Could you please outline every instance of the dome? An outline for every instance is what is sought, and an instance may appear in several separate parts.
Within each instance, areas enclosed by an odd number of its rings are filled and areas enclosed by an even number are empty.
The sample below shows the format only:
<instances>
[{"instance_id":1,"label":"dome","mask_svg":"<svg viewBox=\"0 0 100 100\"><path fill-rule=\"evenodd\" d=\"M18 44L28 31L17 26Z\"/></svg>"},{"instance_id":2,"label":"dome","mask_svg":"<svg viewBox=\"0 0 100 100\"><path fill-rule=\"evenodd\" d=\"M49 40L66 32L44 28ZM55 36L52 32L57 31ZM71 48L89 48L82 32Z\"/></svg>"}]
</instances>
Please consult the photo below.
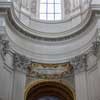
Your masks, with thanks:
<instances>
[{"instance_id":1,"label":"dome","mask_svg":"<svg viewBox=\"0 0 100 100\"><path fill-rule=\"evenodd\" d=\"M86 22L89 18L87 18L88 14L90 10L89 9L90 1L92 0L15 0L13 1L15 13L17 17L28 29L32 31L32 34L37 33L35 34L40 36L40 35L44 37L53 37L53 38L61 36L60 37L67 35L64 33L68 33L66 34L68 35L72 33L68 31L72 29L76 29L75 27L79 26L80 27L82 23ZM50 34L53 33L53 35ZM60 34L60 35L57 34L61 33ZM55 28L56 26L56 30ZM68 32L66 32L67 30Z\"/></svg>"},{"instance_id":2,"label":"dome","mask_svg":"<svg viewBox=\"0 0 100 100\"><path fill-rule=\"evenodd\" d=\"M36 18L34 19L46 20L50 21L63 20L68 19L68 18L78 14L81 12L85 11L88 7L90 0L14 0L15 9L17 14L18 14L18 17L22 17L21 16L25 17L29 17L33 19Z\"/></svg>"}]
</instances>

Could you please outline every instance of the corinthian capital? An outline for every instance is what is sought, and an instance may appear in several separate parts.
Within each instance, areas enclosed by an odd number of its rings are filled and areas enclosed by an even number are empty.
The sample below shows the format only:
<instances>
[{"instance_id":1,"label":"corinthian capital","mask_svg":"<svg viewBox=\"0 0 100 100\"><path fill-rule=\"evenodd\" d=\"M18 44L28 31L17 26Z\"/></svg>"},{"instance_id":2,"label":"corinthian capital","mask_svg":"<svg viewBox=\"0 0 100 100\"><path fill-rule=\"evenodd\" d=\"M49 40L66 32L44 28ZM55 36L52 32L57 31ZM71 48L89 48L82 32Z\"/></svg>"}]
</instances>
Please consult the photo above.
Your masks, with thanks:
<instances>
[{"instance_id":1,"label":"corinthian capital","mask_svg":"<svg viewBox=\"0 0 100 100\"><path fill-rule=\"evenodd\" d=\"M93 41L93 46L91 48L92 50L92 52L96 57L99 51L100 45L100 41L95 41L94 43Z\"/></svg>"},{"instance_id":2,"label":"corinthian capital","mask_svg":"<svg viewBox=\"0 0 100 100\"><path fill-rule=\"evenodd\" d=\"M32 62L25 56L21 55L17 53L14 53L13 56L13 64L14 68L20 71L27 71L28 65Z\"/></svg>"},{"instance_id":3,"label":"corinthian capital","mask_svg":"<svg viewBox=\"0 0 100 100\"><path fill-rule=\"evenodd\" d=\"M71 63L73 66L75 74L76 73L78 73L86 70L87 66L87 55L83 54L79 56L77 56L71 59Z\"/></svg>"}]
</instances>

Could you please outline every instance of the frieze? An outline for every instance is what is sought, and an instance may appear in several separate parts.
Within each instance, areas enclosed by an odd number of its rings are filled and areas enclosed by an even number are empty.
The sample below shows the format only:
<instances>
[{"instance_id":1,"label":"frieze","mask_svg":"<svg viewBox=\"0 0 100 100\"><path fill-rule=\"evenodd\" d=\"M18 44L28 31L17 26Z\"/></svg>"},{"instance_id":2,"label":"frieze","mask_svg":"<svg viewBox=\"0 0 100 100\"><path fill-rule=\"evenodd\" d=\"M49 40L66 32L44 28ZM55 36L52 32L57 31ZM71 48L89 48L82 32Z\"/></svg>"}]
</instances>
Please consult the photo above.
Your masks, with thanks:
<instances>
[{"instance_id":1,"label":"frieze","mask_svg":"<svg viewBox=\"0 0 100 100\"><path fill-rule=\"evenodd\" d=\"M89 53L91 53L95 55L97 55L97 53L100 47L100 42L98 41L95 42L93 42L93 44L91 48L89 50L82 54L78 56L72 57L74 58L69 59L69 63L66 62L65 64L45 64L37 63L33 62L31 58L30 59L23 55L16 53L14 53L14 59L13 57L14 61L14 67L19 68L22 70L26 70L27 68L27 71L31 74L40 75L39 72L37 72L35 71L40 69L38 68L42 69L41 68L45 70L46 69L50 69L54 68L56 69L60 67L57 65L61 65L63 68L67 68L65 69L67 70L61 73L63 75L67 72L68 74L68 72L70 73L72 69L73 69L75 73L79 73L85 71L87 71L88 64L87 63L88 59L87 61ZM48 77L50 77L49 74ZM56 77L56 72L55 75ZM45 75L44 73L44 75L43 78Z\"/></svg>"},{"instance_id":2,"label":"frieze","mask_svg":"<svg viewBox=\"0 0 100 100\"><path fill-rule=\"evenodd\" d=\"M33 68L34 70L35 66L36 66L36 67L40 65L45 69L48 67L51 68L55 68L55 69L59 66L56 64L38 64L33 62L32 59L18 53L14 51L13 53L12 51L13 56L13 67L17 70L23 71L25 72L31 70L29 71L38 75L39 75L41 74L37 74L37 72L31 69ZM69 60L69 62L72 66L74 70L75 73L80 73L78 72L86 71L88 66L87 63L87 57L89 53L93 53L96 57L97 55L97 54L99 51L100 45L100 41L94 41L92 47L86 52L85 53L78 56L74 57L73 58ZM3 57L9 52L12 50L10 50L9 41L4 38L4 35L0 35L0 45L1 43L0 47L0 51L3 51L1 52L3 56ZM61 64L63 65L61 66L66 68L66 71L62 72L61 75L67 74L65 73L69 71L70 73L71 67L68 67L68 63L66 64ZM55 75L56 76L57 76L56 72ZM45 76L44 74L43 78ZM48 77L50 77L49 74Z\"/></svg>"},{"instance_id":3,"label":"frieze","mask_svg":"<svg viewBox=\"0 0 100 100\"><path fill-rule=\"evenodd\" d=\"M71 63L61 64L42 64L36 63L32 63L28 66L29 72L28 73L30 76L39 78L44 79L60 79L67 75L71 75L73 72L73 67L69 64Z\"/></svg>"}]
</instances>

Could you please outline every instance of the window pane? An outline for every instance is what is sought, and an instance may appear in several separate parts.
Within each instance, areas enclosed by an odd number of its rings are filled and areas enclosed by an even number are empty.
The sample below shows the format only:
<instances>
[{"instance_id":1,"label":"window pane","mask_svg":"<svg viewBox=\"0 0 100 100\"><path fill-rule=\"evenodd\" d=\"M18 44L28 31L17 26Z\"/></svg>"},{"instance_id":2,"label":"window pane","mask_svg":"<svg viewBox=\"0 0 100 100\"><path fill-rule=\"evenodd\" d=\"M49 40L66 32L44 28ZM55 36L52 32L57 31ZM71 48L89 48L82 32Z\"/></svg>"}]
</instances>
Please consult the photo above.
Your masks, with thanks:
<instances>
[{"instance_id":1,"label":"window pane","mask_svg":"<svg viewBox=\"0 0 100 100\"><path fill-rule=\"evenodd\" d=\"M46 20L54 20L54 14L48 14L48 19Z\"/></svg>"},{"instance_id":2,"label":"window pane","mask_svg":"<svg viewBox=\"0 0 100 100\"><path fill-rule=\"evenodd\" d=\"M46 3L47 0L40 0L40 3Z\"/></svg>"},{"instance_id":3,"label":"window pane","mask_svg":"<svg viewBox=\"0 0 100 100\"><path fill-rule=\"evenodd\" d=\"M61 3L61 0L55 0L55 3Z\"/></svg>"},{"instance_id":4,"label":"window pane","mask_svg":"<svg viewBox=\"0 0 100 100\"><path fill-rule=\"evenodd\" d=\"M40 14L40 19L42 20L46 20L46 14Z\"/></svg>"},{"instance_id":5,"label":"window pane","mask_svg":"<svg viewBox=\"0 0 100 100\"><path fill-rule=\"evenodd\" d=\"M61 5L59 4L55 4L55 13L61 13Z\"/></svg>"},{"instance_id":6,"label":"window pane","mask_svg":"<svg viewBox=\"0 0 100 100\"><path fill-rule=\"evenodd\" d=\"M54 0L47 0L49 4L50 3L54 3Z\"/></svg>"},{"instance_id":7,"label":"window pane","mask_svg":"<svg viewBox=\"0 0 100 100\"><path fill-rule=\"evenodd\" d=\"M40 19L45 20L61 20L61 0L40 0Z\"/></svg>"},{"instance_id":8,"label":"window pane","mask_svg":"<svg viewBox=\"0 0 100 100\"><path fill-rule=\"evenodd\" d=\"M40 13L46 13L46 4L40 4Z\"/></svg>"},{"instance_id":9,"label":"window pane","mask_svg":"<svg viewBox=\"0 0 100 100\"><path fill-rule=\"evenodd\" d=\"M61 20L61 14L55 14L55 20Z\"/></svg>"},{"instance_id":10,"label":"window pane","mask_svg":"<svg viewBox=\"0 0 100 100\"><path fill-rule=\"evenodd\" d=\"M48 4L48 9L47 13L54 13L54 4Z\"/></svg>"}]
</instances>

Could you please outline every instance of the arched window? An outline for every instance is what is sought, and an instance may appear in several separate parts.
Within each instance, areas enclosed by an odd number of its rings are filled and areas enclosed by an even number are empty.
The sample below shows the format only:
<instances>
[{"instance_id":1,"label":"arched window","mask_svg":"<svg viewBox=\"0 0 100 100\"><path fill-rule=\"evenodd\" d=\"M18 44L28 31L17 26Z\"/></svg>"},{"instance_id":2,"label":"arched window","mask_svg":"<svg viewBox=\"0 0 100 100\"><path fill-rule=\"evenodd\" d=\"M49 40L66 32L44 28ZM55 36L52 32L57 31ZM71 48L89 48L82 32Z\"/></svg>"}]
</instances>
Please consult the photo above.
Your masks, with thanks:
<instances>
[{"instance_id":1,"label":"arched window","mask_svg":"<svg viewBox=\"0 0 100 100\"><path fill-rule=\"evenodd\" d=\"M61 10L61 0L40 0L40 12L39 16L41 20L61 20L62 19Z\"/></svg>"}]
</instances>

